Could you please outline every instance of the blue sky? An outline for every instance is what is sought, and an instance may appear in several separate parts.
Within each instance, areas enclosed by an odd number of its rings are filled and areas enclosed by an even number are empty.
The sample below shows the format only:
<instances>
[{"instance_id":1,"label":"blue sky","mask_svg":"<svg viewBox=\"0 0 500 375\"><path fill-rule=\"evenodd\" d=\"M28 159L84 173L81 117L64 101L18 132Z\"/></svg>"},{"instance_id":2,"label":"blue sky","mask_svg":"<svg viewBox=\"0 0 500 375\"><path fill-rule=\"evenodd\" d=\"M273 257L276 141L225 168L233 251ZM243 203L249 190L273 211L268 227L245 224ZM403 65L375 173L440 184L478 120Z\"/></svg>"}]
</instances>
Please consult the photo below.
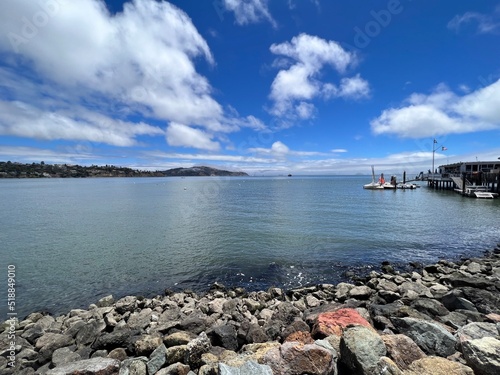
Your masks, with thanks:
<instances>
[{"instance_id":1,"label":"blue sky","mask_svg":"<svg viewBox=\"0 0 500 375\"><path fill-rule=\"evenodd\" d=\"M436 165L473 160L496 160L500 155L500 1L468 1L398 0L370 1L282 0L132 1L66 0L4 0L0 17L0 160L81 164L111 164L142 169L164 169L182 166L207 165L256 174L339 174L370 173L370 164L385 173L417 172L431 168L434 137L438 142L435 148Z\"/></svg>"}]
</instances>

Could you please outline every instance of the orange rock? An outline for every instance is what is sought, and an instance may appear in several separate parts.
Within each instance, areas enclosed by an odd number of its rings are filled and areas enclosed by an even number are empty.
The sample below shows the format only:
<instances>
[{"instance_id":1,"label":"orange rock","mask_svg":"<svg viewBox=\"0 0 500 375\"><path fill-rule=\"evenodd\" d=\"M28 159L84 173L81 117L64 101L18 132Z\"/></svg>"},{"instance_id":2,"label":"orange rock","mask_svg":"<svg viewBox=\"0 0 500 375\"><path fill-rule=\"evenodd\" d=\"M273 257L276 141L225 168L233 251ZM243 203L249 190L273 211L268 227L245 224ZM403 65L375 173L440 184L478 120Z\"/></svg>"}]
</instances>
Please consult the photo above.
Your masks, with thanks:
<instances>
[{"instance_id":1,"label":"orange rock","mask_svg":"<svg viewBox=\"0 0 500 375\"><path fill-rule=\"evenodd\" d=\"M302 331L298 331L292 333L288 336L285 338L284 342L297 342L305 344L310 344L314 343L314 340L309 332Z\"/></svg>"},{"instance_id":2,"label":"orange rock","mask_svg":"<svg viewBox=\"0 0 500 375\"><path fill-rule=\"evenodd\" d=\"M349 308L345 308L330 312L322 313L317 316L312 332L312 336L315 338L323 338L331 335L342 336L342 333L345 328L350 325L361 325L373 329L369 322L365 319L354 309Z\"/></svg>"}]
</instances>

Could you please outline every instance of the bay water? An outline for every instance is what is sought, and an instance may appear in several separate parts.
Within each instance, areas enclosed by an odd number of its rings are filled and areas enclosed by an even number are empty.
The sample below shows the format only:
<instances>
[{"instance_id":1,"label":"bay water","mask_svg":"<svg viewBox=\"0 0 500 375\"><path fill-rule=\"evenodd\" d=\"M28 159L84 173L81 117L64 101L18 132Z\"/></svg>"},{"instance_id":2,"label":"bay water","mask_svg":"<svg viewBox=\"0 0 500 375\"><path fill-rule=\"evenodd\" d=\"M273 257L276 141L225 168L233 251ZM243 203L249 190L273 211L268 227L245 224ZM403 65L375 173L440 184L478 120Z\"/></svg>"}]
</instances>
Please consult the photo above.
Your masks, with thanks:
<instances>
[{"instance_id":1,"label":"bay water","mask_svg":"<svg viewBox=\"0 0 500 375\"><path fill-rule=\"evenodd\" d=\"M346 271L361 273L379 269L381 262L387 260L404 267L410 262L430 263L438 260L480 255L500 241L500 199L486 200L467 198L450 191L435 191L422 184L421 189L372 191L361 188L372 179L366 176L293 177L239 177L46 179L0 179L0 267L1 292L0 321L7 317L7 268L16 267L16 311L20 317L35 311L48 311L54 314L66 313L73 308L84 308L110 293L117 298L126 295L155 296L167 289L205 291L216 281L230 287L241 286L251 290L266 289L271 286L289 288L318 283L336 283L346 279Z\"/></svg>"}]
</instances>

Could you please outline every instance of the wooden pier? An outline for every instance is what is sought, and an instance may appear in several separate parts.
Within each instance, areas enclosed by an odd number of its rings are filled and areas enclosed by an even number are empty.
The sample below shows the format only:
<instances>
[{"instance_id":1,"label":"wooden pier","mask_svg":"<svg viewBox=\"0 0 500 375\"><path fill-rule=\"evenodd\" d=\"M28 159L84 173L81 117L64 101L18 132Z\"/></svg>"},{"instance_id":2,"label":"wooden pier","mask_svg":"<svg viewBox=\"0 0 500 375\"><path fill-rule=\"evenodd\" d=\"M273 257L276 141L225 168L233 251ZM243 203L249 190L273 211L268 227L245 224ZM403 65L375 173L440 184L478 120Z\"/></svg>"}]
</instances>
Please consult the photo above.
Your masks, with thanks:
<instances>
[{"instance_id":1,"label":"wooden pier","mask_svg":"<svg viewBox=\"0 0 500 375\"><path fill-rule=\"evenodd\" d=\"M436 172L440 173L433 173L421 174L422 181L427 181L427 186L434 189L443 190L455 190L468 185L487 186L490 192L500 193L500 162L468 162L464 163L458 163L440 166Z\"/></svg>"}]
</instances>

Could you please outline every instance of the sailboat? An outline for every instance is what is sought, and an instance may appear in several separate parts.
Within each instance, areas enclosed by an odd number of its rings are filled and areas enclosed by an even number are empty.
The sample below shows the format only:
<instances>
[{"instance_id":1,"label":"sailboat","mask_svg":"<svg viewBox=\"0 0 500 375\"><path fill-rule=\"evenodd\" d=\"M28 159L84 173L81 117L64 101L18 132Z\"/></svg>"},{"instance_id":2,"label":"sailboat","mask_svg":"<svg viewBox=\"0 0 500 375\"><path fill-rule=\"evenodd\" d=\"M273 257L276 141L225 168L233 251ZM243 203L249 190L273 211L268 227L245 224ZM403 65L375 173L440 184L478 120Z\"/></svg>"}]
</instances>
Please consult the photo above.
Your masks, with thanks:
<instances>
[{"instance_id":1,"label":"sailboat","mask_svg":"<svg viewBox=\"0 0 500 375\"><path fill-rule=\"evenodd\" d=\"M381 183L375 181L375 176L374 169L373 165L371 166L372 170L372 182L368 184L363 185L364 190L365 189L378 190L383 190L384 188L384 186L380 184Z\"/></svg>"}]
</instances>

